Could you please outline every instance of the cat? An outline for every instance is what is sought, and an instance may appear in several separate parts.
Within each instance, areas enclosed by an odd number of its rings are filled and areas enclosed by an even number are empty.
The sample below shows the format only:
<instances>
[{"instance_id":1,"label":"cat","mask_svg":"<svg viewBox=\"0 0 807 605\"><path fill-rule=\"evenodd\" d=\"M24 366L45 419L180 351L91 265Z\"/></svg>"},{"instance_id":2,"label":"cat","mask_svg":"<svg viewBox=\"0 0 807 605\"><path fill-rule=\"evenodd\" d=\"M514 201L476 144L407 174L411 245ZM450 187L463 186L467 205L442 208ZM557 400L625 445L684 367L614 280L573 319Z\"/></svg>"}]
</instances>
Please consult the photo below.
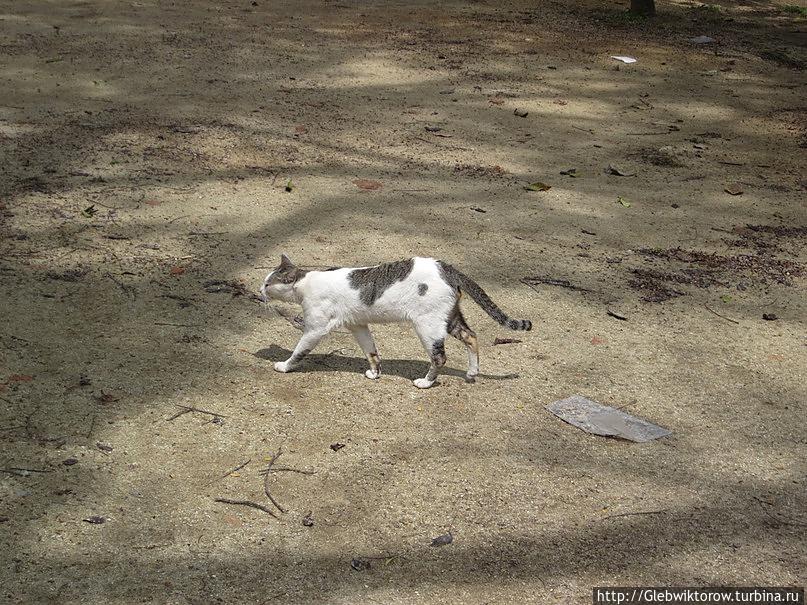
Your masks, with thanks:
<instances>
[{"instance_id":1,"label":"cat","mask_svg":"<svg viewBox=\"0 0 807 605\"><path fill-rule=\"evenodd\" d=\"M510 319L489 297L477 283L447 263L430 258L416 258L361 268L334 268L322 271L310 271L299 268L284 254L278 267L268 274L261 288L263 301L273 299L301 304L303 308L304 332L290 357L273 365L277 372L290 372L332 330L345 326L351 331L367 358L370 367L365 373L366 378L377 379L381 374L381 360L368 327L369 323L412 322L431 362L426 377L414 380L414 386L425 389L432 386L446 360L444 341L449 334L464 343L468 352L467 382L474 382L479 372L478 345L476 335L466 322L459 308L459 301L464 292L498 323L512 330L532 330L532 321Z\"/></svg>"}]
</instances>

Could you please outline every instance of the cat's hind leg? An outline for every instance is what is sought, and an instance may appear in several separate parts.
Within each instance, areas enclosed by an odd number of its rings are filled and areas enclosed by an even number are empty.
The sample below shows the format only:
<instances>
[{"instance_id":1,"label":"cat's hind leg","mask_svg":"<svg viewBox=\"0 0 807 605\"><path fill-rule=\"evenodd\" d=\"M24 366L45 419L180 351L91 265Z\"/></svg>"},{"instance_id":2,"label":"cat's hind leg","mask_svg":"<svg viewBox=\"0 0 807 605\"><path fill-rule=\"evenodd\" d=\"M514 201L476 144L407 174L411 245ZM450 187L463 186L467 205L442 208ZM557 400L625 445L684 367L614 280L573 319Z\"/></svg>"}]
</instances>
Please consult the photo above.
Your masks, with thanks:
<instances>
[{"instance_id":1,"label":"cat's hind leg","mask_svg":"<svg viewBox=\"0 0 807 605\"><path fill-rule=\"evenodd\" d=\"M426 352L430 359L430 365L426 376L412 381L416 387L425 389L431 387L434 383L437 377L440 367L444 366L446 362L445 345L445 339L447 335L446 321L438 321L431 320L427 321L415 321L415 327L416 331Z\"/></svg>"},{"instance_id":2,"label":"cat's hind leg","mask_svg":"<svg viewBox=\"0 0 807 605\"><path fill-rule=\"evenodd\" d=\"M365 354L370 365L370 369L365 372L365 376L370 379L376 379L380 377L381 373L381 360L379 355L372 335L367 325L355 326L349 328Z\"/></svg>"},{"instance_id":3,"label":"cat's hind leg","mask_svg":"<svg viewBox=\"0 0 807 605\"><path fill-rule=\"evenodd\" d=\"M458 306L452 311L452 315L449 318L447 329L450 334L465 344L468 352L468 370L466 376L466 382L474 383L479 371L479 351L477 338L475 333L468 325Z\"/></svg>"}]
</instances>

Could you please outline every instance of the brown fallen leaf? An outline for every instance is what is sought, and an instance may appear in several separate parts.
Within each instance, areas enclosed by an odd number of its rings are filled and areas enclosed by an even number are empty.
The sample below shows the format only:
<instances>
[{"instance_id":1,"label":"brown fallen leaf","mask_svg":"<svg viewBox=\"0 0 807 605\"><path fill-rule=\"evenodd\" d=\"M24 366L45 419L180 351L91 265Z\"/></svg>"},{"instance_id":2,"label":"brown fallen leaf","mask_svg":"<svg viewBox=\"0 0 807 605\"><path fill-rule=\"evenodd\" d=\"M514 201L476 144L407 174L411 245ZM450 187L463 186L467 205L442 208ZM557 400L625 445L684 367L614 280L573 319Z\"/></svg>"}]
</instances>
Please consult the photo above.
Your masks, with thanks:
<instances>
[{"instance_id":1,"label":"brown fallen leaf","mask_svg":"<svg viewBox=\"0 0 807 605\"><path fill-rule=\"evenodd\" d=\"M739 183L732 183L724 188L724 191L729 194L735 196L742 195L744 192Z\"/></svg>"},{"instance_id":2,"label":"brown fallen leaf","mask_svg":"<svg viewBox=\"0 0 807 605\"><path fill-rule=\"evenodd\" d=\"M369 191L381 189L382 185L380 182L366 179L357 179L352 181L357 187L363 190Z\"/></svg>"},{"instance_id":3,"label":"brown fallen leaf","mask_svg":"<svg viewBox=\"0 0 807 605\"><path fill-rule=\"evenodd\" d=\"M503 98L499 97L492 97L488 99L491 104L496 105L500 105L504 104L505 100Z\"/></svg>"},{"instance_id":4,"label":"brown fallen leaf","mask_svg":"<svg viewBox=\"0 0 807 605\"><path fill-rule=\"evenodd\" d=\"M598 336L594 336L591 340L591 344L594 345L598 345L607 343L607 340L599 337Z\"/></svg>"},{"instance_id":5,"label":"brown fallen leaf","mask_svg":"<svg viewBox=\"0 0 807 605\"><path fill-rule=\"evenodd\" d=\"M524 187L525 190L530 191L536 191L541 192L550 190L551 186L542 182L535 182L529 184Z\"/></svg>"},{"instance_id":6,"label":"brown fallen leaf","mask_svg":"<svg viewBox=\"0 0 807 605\"><path fill-rule=\"evenodd\" d=\"M153 199L149 199L144 201L145 204L153 207L158 206L162 203L160 200Z\"/></svg>"},{"instance_id":7,"label":"brown fallen leaf","mask_svg":"<svg viewBox=\"0 0 807 605\"><path fill-rule=\"evenodd\" d=\"M294 130L296 134L304 134L308 132L308 128L302 125L297 125Z\"/></svg>"},{"instance_id":8,"label":"brown fallen leaf","mask_svg":"<svg viewBox=\"0 0 807 605\"><path fill-rule=\"evenodd\" d=\"M178 276L184 274L186 270L186 268L181 266L176 266L171 268L169 272L171 275Z\"/></svg>"},{"instance_id":9,"label":"brown fallen leaf","mask_svg":"<svg viewBox=\"0 0 807 605\"><path fill-rule=\"evenodd\" d=\"M33 376L29 375L18 374L14 374L8 377L8 382L30 382L33 380Z\"/></svg>"}]
</instances>

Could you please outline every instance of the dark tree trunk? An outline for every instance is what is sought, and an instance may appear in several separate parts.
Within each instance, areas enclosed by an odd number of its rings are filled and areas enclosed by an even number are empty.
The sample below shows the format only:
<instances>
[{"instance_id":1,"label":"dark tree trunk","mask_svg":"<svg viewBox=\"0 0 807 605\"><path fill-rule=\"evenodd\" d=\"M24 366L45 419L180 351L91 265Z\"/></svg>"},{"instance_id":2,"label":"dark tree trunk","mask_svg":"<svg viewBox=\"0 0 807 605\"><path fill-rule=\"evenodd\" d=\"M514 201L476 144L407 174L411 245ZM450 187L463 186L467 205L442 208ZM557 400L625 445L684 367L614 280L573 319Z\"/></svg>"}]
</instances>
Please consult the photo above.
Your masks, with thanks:
<instances>
[{"instance_id":1,"label":"dark tree trunk","mask_svg":"<svg viewBox=\"0 0 807 605\"><path fill-rule=\"evenodd\" d=\"M631 12L643 15L647 15L649 16L655 14L655 0L631 0Z\"/></svg>"}]
</instances>

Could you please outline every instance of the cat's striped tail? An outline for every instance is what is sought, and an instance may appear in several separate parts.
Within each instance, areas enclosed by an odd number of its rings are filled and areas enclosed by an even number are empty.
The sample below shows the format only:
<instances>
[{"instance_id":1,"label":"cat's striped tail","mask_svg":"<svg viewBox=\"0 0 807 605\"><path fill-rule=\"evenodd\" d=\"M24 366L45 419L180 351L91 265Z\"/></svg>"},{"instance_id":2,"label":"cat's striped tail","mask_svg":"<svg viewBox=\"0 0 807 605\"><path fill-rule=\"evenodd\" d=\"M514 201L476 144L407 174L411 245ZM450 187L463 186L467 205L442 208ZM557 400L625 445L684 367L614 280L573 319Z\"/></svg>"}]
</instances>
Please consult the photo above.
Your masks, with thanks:
<instances>
[{"instance_id":1,"label":"cat's striped tail","mask_svg":"<svg viewBox=\"0 0 807 605\"><path fill-rule=\"evenodd\" d=\"M476 282L450 265L441 261L438 261L443 277L448 284L470 296L488 315L501 325L513 330L519 330L528 331L532 329L532 322L528 320L518 320L509 318Z\"/></svg>"}]
</instances>

